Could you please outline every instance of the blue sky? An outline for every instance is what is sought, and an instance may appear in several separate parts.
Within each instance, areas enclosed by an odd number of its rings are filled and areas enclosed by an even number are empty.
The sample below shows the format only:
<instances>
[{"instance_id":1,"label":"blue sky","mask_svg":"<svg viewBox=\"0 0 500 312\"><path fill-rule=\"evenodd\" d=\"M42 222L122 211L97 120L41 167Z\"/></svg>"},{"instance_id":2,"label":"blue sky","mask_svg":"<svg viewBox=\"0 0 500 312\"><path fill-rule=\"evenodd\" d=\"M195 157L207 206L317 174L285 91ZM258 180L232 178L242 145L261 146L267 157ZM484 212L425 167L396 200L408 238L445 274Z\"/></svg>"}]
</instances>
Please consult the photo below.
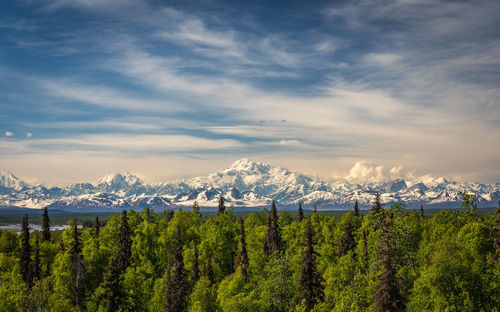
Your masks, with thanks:
<instances>
[{"instance_id":1,"label":"blue sky","mask_svg":"<svg viewBox=\"0 0 500 312\"><path fill-rule=\"evenodd\" d=\"M108 173L127 170L138 174L149 182L208 173L226 167L238 158L245 157L295 169L327 179L345 176L354 163L362 160L387 167L402 166L408 170L469 181L500 182L500 1L370 0L348 1L181 1L97 0L3 0L0 7L0 167L28 179L55 184L94 179Z\"/></svg>"}]
</instances>

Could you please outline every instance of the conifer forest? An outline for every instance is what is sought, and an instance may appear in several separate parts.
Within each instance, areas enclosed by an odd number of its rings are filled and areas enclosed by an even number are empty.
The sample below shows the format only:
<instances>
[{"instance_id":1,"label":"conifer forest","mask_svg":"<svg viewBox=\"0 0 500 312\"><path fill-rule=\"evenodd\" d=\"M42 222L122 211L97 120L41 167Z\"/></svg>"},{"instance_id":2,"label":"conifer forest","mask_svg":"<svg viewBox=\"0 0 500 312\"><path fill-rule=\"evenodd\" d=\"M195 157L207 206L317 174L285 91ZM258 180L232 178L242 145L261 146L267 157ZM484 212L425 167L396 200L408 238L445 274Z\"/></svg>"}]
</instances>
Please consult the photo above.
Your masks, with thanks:
<instances>
[{"instance_id":1,"label":"conifer forest","mask_svg":"<svg viewBox=\"0 0 500 312\"><path fill-rule=\"evenodd\" d=\"M226 312L249 311L500 311L500 205L494 213L478 214L473 198L464 193L462 208L443 210L433 215L426 215L424 210L407 210L403 204L384 206L377 195L370 211L359 211L357 203L353 203L353 209L340 216L330 216L318 211L306 214L299 203L296 213L276 209L274 202L267 209L253 212L244 217L236 217L233 209L225 207L224 198L220 198L217 216L204 217L195 201L191 209L156 212L146 207L140 212L124 211L105 222L96 217L92 227L78 227L75 220L69 220L69 227L64 230L50 231L50 211L44 210L41 231L30 231L30 216L23 216L21 234L2 229L0 237L0 311L165 311L169 312L220 311Z\"/></svg>"}]
</instances>

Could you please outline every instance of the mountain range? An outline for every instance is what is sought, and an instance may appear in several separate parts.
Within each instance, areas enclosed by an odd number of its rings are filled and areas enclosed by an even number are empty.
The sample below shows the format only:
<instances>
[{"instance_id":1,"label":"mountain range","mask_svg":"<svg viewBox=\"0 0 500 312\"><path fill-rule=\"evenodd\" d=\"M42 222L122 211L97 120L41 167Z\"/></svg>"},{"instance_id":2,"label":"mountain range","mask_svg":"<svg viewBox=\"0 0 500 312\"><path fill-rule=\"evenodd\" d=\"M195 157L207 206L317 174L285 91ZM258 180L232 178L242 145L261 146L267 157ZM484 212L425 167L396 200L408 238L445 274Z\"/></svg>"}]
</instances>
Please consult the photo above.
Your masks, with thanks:
<instances>
[{"instance_id":1,"label":"mountain range","mask_svg":"<svg viewBox=\"0 0 500 312\"><path fill-rule=\"evenodd\" d=\"M127 172L107 176L94 183L79 183L58 187L48 187L41 185L32 185L5 171L0 171L0 208L43 208L78 211L98 211L132 209L139 210L146 206L158 210L191 206L195 200L203 208L217 207L219 196L224 196L227 205L243 208L254 208L268 206L273 199L282 207L296 207L299 202L307 209L316 204L319 209L340 209L351 208L357 199L361 208L369 208L376 192L381 194L382 202L388 205L401 202L409 208L423 205L427 207L446 208L458 206L464 191L475 194L479 207L496 206L500 198L500 184L464 183L428 176L411 179L398 178L393 180L356 182L348 179L340 179L329 183L301 173L243 158L233 163L228 169L204 176L186 179L179 182L167 182L148 184L135 175Z\"/></svg>"}]
</instances>

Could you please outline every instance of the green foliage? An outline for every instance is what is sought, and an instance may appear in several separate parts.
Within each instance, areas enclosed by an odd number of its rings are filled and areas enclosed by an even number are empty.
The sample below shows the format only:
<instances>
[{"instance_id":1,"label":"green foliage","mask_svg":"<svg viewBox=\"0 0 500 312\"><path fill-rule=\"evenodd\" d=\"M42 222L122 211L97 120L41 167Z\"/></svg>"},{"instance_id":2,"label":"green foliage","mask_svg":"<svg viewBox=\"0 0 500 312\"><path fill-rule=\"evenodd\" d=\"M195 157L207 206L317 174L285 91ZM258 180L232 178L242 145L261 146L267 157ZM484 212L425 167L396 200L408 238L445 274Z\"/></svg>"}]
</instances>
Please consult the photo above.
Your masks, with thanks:
<instances>
[{"instance_id":1,"label":"green foliage","mask_svg":"<svg viewBox=\"0 0 500 312\"><path fill-rule=\"evenodd\" d=\"M462 209L443 210L432 217L421 218L417 212L408 212L402 204L378 208L361 217L352 211L335 217L319 212L311 216L311 229L315 234L311 243L317 275L324 287L324 300L319 295L313 308L305 300L295 301L301 292L300 282L303 268L307 223L294 220L287 211L256 211L246 216L241 226L230 209L225 209L219 216L203 219L195 203L192 210L159 213L145 207L141 212L128 211L127 216L128 230L123 228L122 216L115 214L96 228L75 229L73 220L68 229L50 232L50 240L39 240L39 260L40 276L29 285L22 278L21 263L29 262L28 272L31 276L36 253L36 236L44 237L42 232L27 236L3 229L0 234L0 312L51 311L93 311L166 311L168 270L170 264L170 281L173 281L174 263L185 273L184 311L232 312L247 311L375 311L374 296L380 289L380 278L384 272L383 247L385 215L392 214L391 262L398 261L390 277L403 282L398 289L408 311L500 311L500 263L499 259L500 208L496 215L477 215L474 197L468 193L464 195ZM264 254L263 246L268 232L268 216L275 220L280 239L278 253L270 257ZM131 246L127 265L124 270L116 263L120 245ZM76 278L80 268L84 273L84 293L77 292ZM182 240L181 250L176 246L178 229ZM193 266L196 262L201 274L195 279ZM127 232L131 241L120 239L120 232ZM242 257L248 278L241 272ZM25 250L24 262L20 261L24 244ZM213 272L211 280L208 276L210 266ZM242 250L244 240L247 258ZM195 244L198 258L195 262Z\"/></svg>"}]
</instances>

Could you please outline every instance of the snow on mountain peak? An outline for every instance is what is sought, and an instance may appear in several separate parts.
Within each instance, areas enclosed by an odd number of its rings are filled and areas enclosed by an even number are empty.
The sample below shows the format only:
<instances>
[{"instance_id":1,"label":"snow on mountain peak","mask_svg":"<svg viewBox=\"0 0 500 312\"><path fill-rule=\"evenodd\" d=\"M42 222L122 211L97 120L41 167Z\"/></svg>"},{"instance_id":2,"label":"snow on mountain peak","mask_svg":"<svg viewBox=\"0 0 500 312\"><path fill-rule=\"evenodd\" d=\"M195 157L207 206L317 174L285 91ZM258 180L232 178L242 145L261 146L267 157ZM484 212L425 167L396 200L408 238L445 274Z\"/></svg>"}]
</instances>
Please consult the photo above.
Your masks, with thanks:
<instances>
[{"instance_id":1,"label":"snow on mountain peak","mask_svg":"<svg viewBox=\"0 0 500 312\"><path fill-rule=\"evenodd\" d=\"M0 186L2 186L6 188L10 188L16 190L20 190L25 187L29 187L27 183L21 180L8 171L0 170Z\"/></svg>"},{"instance_id":2,"label":"snow on mountain peak","mask_svg":"<svg viewBox=\"0 0 500 312\"><path fill-rule=\"evenodd\" d=\"M119 173L108 175L104 177L97 182L97 185L114 185L118 184L123 185L123 184L127 185L142 184L143 182L135 175L129 172L124 172L126 173Z\"/></svg>"},{"instance_id":3,"label":"snow on mountain peak","mask_svg":"<svg viewBox=\"0 0 500 312\"><path fill-rule=\"evenodd\" d=\"M261 172L269 170L270 166L262 163L263 162L257 162L250 160L247 158L243 158L234 162L226 171L257 171Z\"/></svg>"}]
</instances>

